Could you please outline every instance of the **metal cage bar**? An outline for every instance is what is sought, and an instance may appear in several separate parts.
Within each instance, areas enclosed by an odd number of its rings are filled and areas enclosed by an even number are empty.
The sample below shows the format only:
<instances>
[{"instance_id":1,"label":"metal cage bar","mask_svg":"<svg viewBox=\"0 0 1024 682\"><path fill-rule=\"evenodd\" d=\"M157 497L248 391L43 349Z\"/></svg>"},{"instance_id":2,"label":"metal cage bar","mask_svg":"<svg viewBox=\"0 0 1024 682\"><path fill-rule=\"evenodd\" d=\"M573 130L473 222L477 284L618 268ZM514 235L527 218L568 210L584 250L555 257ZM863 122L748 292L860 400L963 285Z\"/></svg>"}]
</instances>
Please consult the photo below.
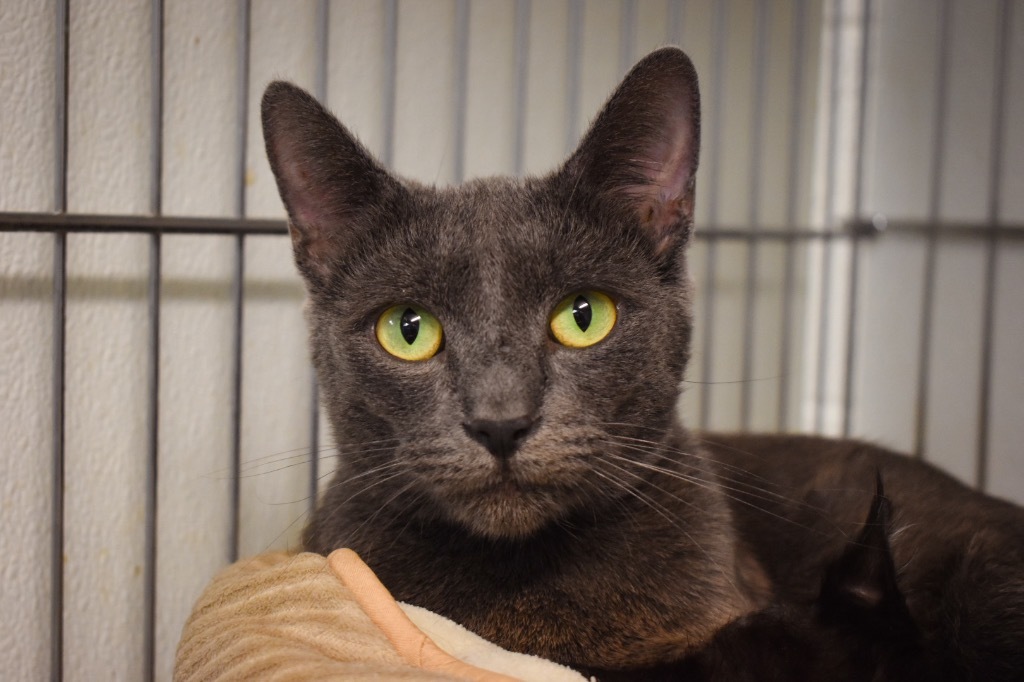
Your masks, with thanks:
<instances>
[{"instance_id":1,"label":"metal cage bar","mask_svg":"<svg viewBox=\"0 0 1024 682\"><path fill-rule=\"evenodd\" d=\"M683 44L683 8L684 4L683 0L667 3L666 14L666 43L679 45Z\"/></svg>"},{"instance_id":2,"label":"metal cage bar","mask_svg":"<svg viewBox=\"0 0 1024 682\"><path fill-rule=\"evenodd\" d=\"M64 574L63 563L65 531L64 519L65 485L65 416L67 264L67 231L57 230L54 235L52 302L53 306L52 408L53 432L51 494L51 554L50 673L51 679L58 682L63 679L64 611ZM68 175L68 120L70 15L69 0L60 0L56 3L55 108L55 210L60 214L66 214L68 207L67 179Z\"/></svg>"},{"instance_id":3,"label":"metal cage bar","mask_svg":"<svg viewBox=\"0 0 1024 682\"><path fill-rule=\"evenodd\" d=\"M707 429L710 422L711 398L713 383L713 353L712 332L714 324L715 296L717 268L717 247L718 239L711 237L719 228L720 181L719 177L721 161L721 125L717 123L712 127L709 160L710 189L707 230L703 233L710 238L706 249L704 314L703 318L701 376L699 423L701 430ZM711 94L712 101L711 110L719 114L722 110L725 69L725 40L726 2L717 2L714 7L712 32L714 46Z\"/></svg>"},{"instance_id":4,"label":"metal cage bar","mask_svg":"<svg viewBox=\"0 0 1024 682\"><path fill-rule=\"evenodd\" d=\"M627 73L633 64L635 54L637 14L638 10L636 0L622 0L620 7L620 21L619 70L623 74Z\"/></svg>"},{"instance_id":5,"label":"metal cage bar","mask_svg":"<svg viewBox=\"0 0 1024 682\"><path fill-rule=\"evenodd\" d=\"M567 61L565 155L571 154L580 135L579 124L582 72L582 30L584 18L584 5L582 0L569 0L568 11L568 28L566 57Z\"/></svg>"},{"instance_id":6,"label":"metal cage bar","mask_svg":"<svg viewBox=\"0 0 1024 682\"><path fill-rule=\"evenodd\" d=\"M926 440L926 423L928 411L929 371L932 347L931 334L933 323L935 302L934 291L937 263L938 223L940 212L941 188L946 151L945 138L947 123L947 96L950 66L950 46L952 37L950 15L951 9L949 0L940 0L938 6L939 34L936 53L938 68L934 106L935 115L932 142L934 154L931 164L932 171L929 180L929 199L928 218L933 224L927 236L921 322L918 357L913 455L922 459Z\"/></svg>"},{"instance_id":7,"label":"metal cage bar","mask_svg":"<svg viewBox=\"0 0 1024 682\"><path fill-rule=\"evenodd\" d=\"M319 383L315 368L310 367L309 459L308 500L307 509L310 516L314 512L318 497L320 474L320 440ZM330 4L328 0L319 0L317 8L317 20L315 40L316 52L316 74L315 79L316 97L325 107L328 103L328 79L330 44L329 38L330 16Z\"/></svg>"},{"instance_id":8,"label":"metal cage bar","mask_svg":"<svg viewBox=\"0 0 1024 682\"><path fill-rule=\"evenodd\" d=\"M513 156L512 171L515 175L522 175L525 166L526 144L526 88L529 82L529 26L532 3L528 0L516 0L515 8L515 128L513 132L512 149Z\"/></svg>"},{"instance_id":9,"label":"metal cage bar","mask_svg":"<svg viewBox=\"0 0 1024 682\"><path fill-rule=\"evenodd\" d=\"M273 219L201 218L166 216L92 215L0 212L0 232L17 233L60 233L75 234L98 233L194 235L275 236L288 235L287 221ZM922 237L935 230L940 241L970 241L993 238L1000 242L1016 242L1024 240L1024 223L1007 223L940 221L888 220L878 225L867 219L851 219L834 230L814 230L810 226L798 225L791 229L765 229L754 231L744 226L722 225L713 230L706 225L697 225L694 237L697 241L746 241L753 238L770 242L789 242L827 243L854 239L870 239L889 234L911 237Z\"/></svg>"},{"instance_id":10,"label":"metal cage bar","mask_svg":"<svg viewBox=\"0 0 1024 682\"><path fill-rule=\"evenodd\" d=\"M383 137L383 146L381 154L381 160L388 168L393 164L396 115L398 28L398 11L397 0L386 0L384 7L384 26L381 44L383 52L384 76L385 81L382 85Z\"/></svg>"},{"instance_id":11,"label":"metal cage bar","mask_svg":"<svg viewBox=\"0 0 1024 682\"><path fill-rule=\"evenodd\" d=\"M869 82L870 39L872 14L872 0L864 0L861 19L860 75L855 136L854 186L851 212L854 218L858 218L862 212L863 205L865 128L867 117ZM851 416L854 394L854 374L856 358L856 336L859 292L861 251L859 242L854 241L851 246L850 267L848 289L845 367L843 390L842 436L849 437L851 429Z\"/></svg>"},{"instance_id":12,"label":"metal cage bar","mask_svg":"<svg viewBox=\"0 0 1024 682\"><path fill-rule=\"evenodd\" d=\"M800 159L800 136L803 124L803 86L806 43L804 36L806 28L806 5L804 0L795 0L793 30L796 36L791 44L790 57L790 67L793 81L791 101L791 112L788 131L788 178L785 211L787 227L794 230L797 222L798 181L801 168ZM783 270L783 284L782 321L780 341L778 404L776 419L777 428L785 429L788 424L789 415L792 333L794 312L795 284L795 239L788 239L785 243Z\"/></svg>"},{"instance_id":13,"label":"metal cage bar","mask_svg":"<svg viewBox=\"0 0 1024 682\"><path fill-rule=\"evenodd\" d=\"M836 175L839 98L839 72L842 50L842 29L845 4L844 0L836 0L832 5L832 42L829 67L830 73L828 106L826 183L825 210L825 229L834 229L836 221L834 189ZM818 319L817 363L815 372L814 427L818 433L824 430L824 405L826 401L827 365L829 357L829 319L827 313L832 296L831 285L833 253L831 249L826 248L822 250L821 273L821 289Z\"/></svg>"},{"instance_id":14,"label":"metal cage bar","mask_svg":"<svg viewBox=\"0 0 1024 682\"><path fill-rule=\"evenodd\" d=\"M515 26L514 30L515 62L514 100L515 104L513 151L513 173L519 177L524 173L526 136L528 71L530 43L529 37L532 7L531 0L517 0L515 8Z\"/></svg>"},{"instance_id":15,"label":"metal cage bar","mask_svg":"<svg viewBox=\"0 0 1024 682\"><path fill-rule=\"evenodd\" d=\"M469 0L457 0L455 8L455 41L453 58L454 64L453 115L453 135L454 139L453 160L453 178L455 183L462 183L465 178L466 114L468 94L470 9Z\"/></svg>"},{"instance_id":16,"label":"metal cage bar","mask_svg":"<svg viewBox=\"0 0 1024 682\"><path fill-rule=\"evenodd\" d=\"M753 88L753 105L751 109L751 142L748 220L749 229L753 232L759 232L761 228L761 177L765 115L765 94L768 60L768 29L770 25L770 5L764 0L757 0L755 12L755 45L753 53L753 69L755 74ZM743 348L741 379L740 427L745 430L750 429L752 409L752 383L754 358L757 298L756 286L759 275L759 241L756 236L751 236L747 243L746 284L744 293Z\"/></svg>"},{"instance_id":17,"label":"metal cage bar","mask_svg":"<svg viewBox=\"0 0 1024 682\"><path fill-rule=\"evenodd\" d=\"M1003 170L1004 126L1006 115L1006 91L1008 87L1008 68L1012 21L1011 11L1013 6L1010 0L1000 0L994 45L995 56L993 116L992 120L987 218L989 225L985 264L983 328L983 344L981 358L981 380L978 410L978 435L976 459L975 485L982 490L987 489L989 449L989 424L993 366L992 362L996 288L998 261L998 239L994 226L999 222L1001 203L1001 184Z\"/></svg>"},{"instance_id":18,"label":"metal cage bar","mask_svg":"<svg viewBox=\"0 0 1024 682\"><path fill-rule=\"evenodd\" d=\"M143 675L147 681L155 677L157 556L158 550L157 525L159 461L160 363L161 274L162 262L162 234L154 233L149 236L149 277L147 287L147 303L149 327L147 371L148 394L147 413L147 455L146 474L144 586L144 630ZM163 112L164 31L164 0L152 0L151 9L151 184L150 213L158 217L162 212Z\"/></svg>"},{"instance_id":19,"label":"metal cage bar","mask_svg":"<svg viewBox=\"0 0 1024 682\"><path fill-rule=\"evenodd\" d=\"M245 256L245 232L237 232L234 241L233 265L231 291L233 325L232 329L231 408L231 468L230 519L228 553L229 563L237 560L240 549L241 471L241 437L243 366L244 301ZM249 72L251 41L251 0L243 0L238 7L238 51L236 57L238 76L237 86L238 108L236 112L237 129L236 190L235 212L238 222L244 222L246 214L246 178L249 105Z\"/></svg>"}]
</instances>

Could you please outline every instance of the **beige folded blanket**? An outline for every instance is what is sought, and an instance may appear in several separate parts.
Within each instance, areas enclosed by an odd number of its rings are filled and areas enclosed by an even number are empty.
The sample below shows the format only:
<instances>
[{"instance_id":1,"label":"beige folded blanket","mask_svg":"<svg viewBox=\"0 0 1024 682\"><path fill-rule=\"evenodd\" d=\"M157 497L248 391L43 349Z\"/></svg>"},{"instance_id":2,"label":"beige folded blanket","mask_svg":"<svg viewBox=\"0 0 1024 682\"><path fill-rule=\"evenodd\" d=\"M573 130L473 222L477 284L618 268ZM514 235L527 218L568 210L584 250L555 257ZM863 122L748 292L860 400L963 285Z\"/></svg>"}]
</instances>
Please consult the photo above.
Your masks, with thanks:
<instances>
[{"instance_id":1,"label":"beige folded blanket","mask_svg":"<svg viewBox=\"0 0 1024 682\"><path fill-rule=\"evenodd\" d=\"M174 677L177 682L196 682L212 680L332 680L336 679L411 680L469 680L495 682L519 679L558 682L582 682L585 678L570 669L547 660L503 650L441 616L414 606L398 604L369 568L350 550L338 550L327 558L314 554L270 553L237 562L216 577L201 596L185 626L177 654Z\"/></svg>"}]
</instances>

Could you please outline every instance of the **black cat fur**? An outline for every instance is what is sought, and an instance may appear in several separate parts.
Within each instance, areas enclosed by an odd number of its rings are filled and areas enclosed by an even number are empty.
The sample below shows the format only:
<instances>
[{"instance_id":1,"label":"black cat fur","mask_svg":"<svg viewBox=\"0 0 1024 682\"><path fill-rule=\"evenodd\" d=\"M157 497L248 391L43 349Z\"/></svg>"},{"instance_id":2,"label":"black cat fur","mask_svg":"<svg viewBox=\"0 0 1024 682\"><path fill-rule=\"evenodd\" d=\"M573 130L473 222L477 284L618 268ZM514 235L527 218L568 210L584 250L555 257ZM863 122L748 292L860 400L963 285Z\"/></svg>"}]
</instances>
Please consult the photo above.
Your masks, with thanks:
<instances>
[{"instance_id":1,"label":"black cat fur","mask_svg":"<svg viewBox=\"0 0 1024 682\"><path fill-rule=\"evenodd\" d=\"M391 175L310 95L285 82L270 84L262 101L266 147L288 215L296 262L307 286L311 350L338 448L338 469L304 535L305 547L323 553L346 546L358 551L398 598L446 615L504 647L574 664L617 670L676 660L709 641L722 628L773 603L798 602L859 527L873 491L865 483L880 469L896 508L892 546L900 586L915 623L958 655L957 662L976 679L1017 679L1024 670L1024 512L977 494L926 465L856 442L780 436L694 436L681 424L675 407L690 348L693 304L685 251L691 236L700 122L697 78L690 60L678 49L664 48L640 61L615 91L571 157L558 170L539 178L489 178L447 188L429 187ZM411 364L388 355L374 339L374 323L385 309L403 302L430 310L444 325L444 346L431 360ZM599 289L616 301L620 320L606 340L584 349L563 348L547 331L550 312L567 294ZM471 434L477 424L517 425L514 453L492 453Z\"/></svg>"},{"instance_id":2,"label":"black cat fur","mask_svg":"<svg viewBox=\"0 0 1024 682\"><path fill-rule=\"evenodd\" d=\"M951 654L925 639L911 615L897 583L897 574L889 543L891 528L891 504L885 496L880 475L869 514L859 534L847 543L842 555L830 561L817 582L817 594L811 602L777 602L753 614L741 617L718 631L709 643L680 661L638 670L610 671L591 669L584 671L602 682L641 680L648 682L757 682L771 680L791 682L901 680L930 680L936 682L955 682L966 678Z\"/></svg>"}]
</instances>

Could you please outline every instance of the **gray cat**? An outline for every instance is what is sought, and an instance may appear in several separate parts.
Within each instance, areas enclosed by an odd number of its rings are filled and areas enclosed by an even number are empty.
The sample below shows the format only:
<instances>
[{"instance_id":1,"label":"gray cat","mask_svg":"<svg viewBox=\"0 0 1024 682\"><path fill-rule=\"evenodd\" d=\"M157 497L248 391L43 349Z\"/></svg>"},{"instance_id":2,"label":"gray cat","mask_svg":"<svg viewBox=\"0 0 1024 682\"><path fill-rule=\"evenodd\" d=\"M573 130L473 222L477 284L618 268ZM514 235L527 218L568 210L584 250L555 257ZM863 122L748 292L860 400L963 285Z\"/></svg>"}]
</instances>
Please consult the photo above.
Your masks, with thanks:
<instances>
[{"instance_id":1,"label":"gray cat","mask_svg":"<svg viewBox=\"0 0 1024 682\"><path fill-rule=\"evenodd\" d=\"M679 421L676 404L692 336L692 292L685 254L691 237L700 122L697 76L687 56L669 47L642 59L613 94L572 156L556 171L542 178L490 178L440 190L390 175L314 98L286 82L269 85L261 109L267 150L289 218L296 262L308 288L311 349L340 454L337 472L304 535L305 548L324 554L342 546L356 549L399 599L442 613L504 647L591 669L640 669L697 652L721 627L776 603L813 601L823 572L857 534L881 470L896 511L891 545L901 592L922 635L952 652L953 668L978 679L1012 679L1024 672L1024 511L970 491L930 467L860 443L794 437L694 436Z\"/></svg>"}]
</instances>

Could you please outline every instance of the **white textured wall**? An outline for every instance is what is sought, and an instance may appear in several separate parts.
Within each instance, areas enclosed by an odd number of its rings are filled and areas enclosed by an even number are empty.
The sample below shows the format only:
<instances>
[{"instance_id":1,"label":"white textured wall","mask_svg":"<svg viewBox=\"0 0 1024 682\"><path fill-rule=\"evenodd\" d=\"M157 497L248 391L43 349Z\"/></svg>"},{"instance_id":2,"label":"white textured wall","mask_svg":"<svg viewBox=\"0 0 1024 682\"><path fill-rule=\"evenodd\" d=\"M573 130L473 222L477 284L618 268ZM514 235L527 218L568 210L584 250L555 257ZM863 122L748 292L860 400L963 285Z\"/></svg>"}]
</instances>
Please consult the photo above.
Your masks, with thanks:
<instances>
[{"instance_id":1,"label":"white textured wall","mask_svg":"<svg viewBox=\"0 0 1024 682\"><path fill-rule=\"evenodd\" d=\"M52 314L47 304L51 291L49 275L53 260L52 237L0 234L0 445L0 514L0 549L5 557L0 567L0 608L4 614L0 635L0 675L13 679L43 678L48 672L50 581L49 569L51 413L50 365ZM55 152L51 119L38 113L53 110L53 54L37 52L39 43L52 44L53 24L49 6L30 0L6 2L0 3L0 90L4 93L0 111L0 205L6 210L51 210L53 206L53 160Z\"/></svg>"},{"instance_id":2,"label":"white textured wall","mask_svg":"<svg viewBox=\"0 0 1024 682\"><path fill-rule=\"evenodd\" d=\"M568 39L573 5L567 0L535 0L530 16L523 157L526 172L544 172L558 163L630 63L657 45L678 40L693 57L704 84L705 136L697 222L741 227L750 216L753 173L763 186L757 208L764 228L785 227L789 122L797 106L803 117L797 197L797 222L806 223L815 199L810 191L821 174L823 7L807 2L803 101L791 102L794 2L770 2L762 164L752 168L755 10L747 1L596 0L580 3L580 100L576 119L569 121ZM142 678L148 237L80 234L69 238L64 674L70 680ZM157 602L157 678L168 680L178 633L194 600L228 554L233 237L168 236L163 239L161 332ZM238 7L237 3L166 0L162 209L168 215L233 217L240 186L249 217L283 216L262 147L257 104L267 81L285 77L312 89L316 75L317 2L253 1L245 173L238 173ZM52 236L0 233L0 485L2 572L0 678L41 680L49 671L51 450ZM302 294L285 237L251 237L246 246L241 553L295 546L307 500L310 379L300 310ZM151 7L145 0L71 0L68 199L71 212L145 214L150 208ZM54 209L55 16L51 2L0 0L0 211L49 211ZM456 180L455 46L458 2L400 0L393 166L401 173L440 185ZM470 3L464 172L476 176L514 171L515 0ZM920 183L928 160L900 151L920 141L899 132L919 125L922 92L903 86L899 74L916 74L917 53L900 41L918 32L927 51L927 22L912 21L928 2L900 12L892 2L879 40L877 99L907 104L872 119L869 198L872 210L893 211L893 201L918 201L897 183ZM382 36L387 5L381 0L353 0L330 3L327 102L374 152L385 148ZM1020 307L1013 295L1024 287L1020 250L1001 254L995 355L1000 367L993 410L994 489L1019 496L1021 468L1004 444L1021 441ZM707 422L718 427L738 426L747 245L723 244L719 249L712 376L699 376L705 350L699 337L690 378L715 380ZM765 244L760 251L751 425L774 428L778 397L782 246ZM887 388L898 374L873 352L858 374L857 427L865 434L904 444L887 409L874 410L873 381ZM977 289L958 287L958 271L975 278L979 255L943 252L942 299L956 302L940 311L942 329L961 327L958 309L978 306ZM813 368L797 323L791 351L790 427L800 427L800 376ZM970 26L991 20L990 1L976 16L960 9L963 88L975 88ZM1021 156L1010 154L1004 179L1006 219L1021 215ZM956 411L964 378L937 365L935 402ZM950 178L943 211L978 213L976 191ZM974 172L973 142L952 132L949 159L968 180ZM721 6L726 22L723 70L714 72L713 14ZM937 417L932 443L971 442L972 435ZM865 264L872 283L913 260L878 258ZM797 250L797 314L804 313L808 251ZM936 342L976 354L977 338L945 332ZM884 322L888 298L867 292L864 315ZM687 392L683 410L693 422L700 418L695 383ZM693 252L694 275L704 289L705 245ZM935 457L953 470L969 473L965 458L946 453ZM863 348L890 333L865 323ZM1023 118L1018 79L1014 79L1012 122ZM1007 146L1024 150L1019 122L1008 131ZM637 31L624 36L621 25L632 10ZM986 107L984 93L956 105ZM716 108L711 87L720 78L722 99ZM1013 49L1016 74L1023 59L1019 40ZM899 291L913 305L913 287ZM835 181L848 193L848 174ZM887 69L910 59L906 71ZM891 413L905 420L905 404Z\"/></svg>"}]
</instances>

